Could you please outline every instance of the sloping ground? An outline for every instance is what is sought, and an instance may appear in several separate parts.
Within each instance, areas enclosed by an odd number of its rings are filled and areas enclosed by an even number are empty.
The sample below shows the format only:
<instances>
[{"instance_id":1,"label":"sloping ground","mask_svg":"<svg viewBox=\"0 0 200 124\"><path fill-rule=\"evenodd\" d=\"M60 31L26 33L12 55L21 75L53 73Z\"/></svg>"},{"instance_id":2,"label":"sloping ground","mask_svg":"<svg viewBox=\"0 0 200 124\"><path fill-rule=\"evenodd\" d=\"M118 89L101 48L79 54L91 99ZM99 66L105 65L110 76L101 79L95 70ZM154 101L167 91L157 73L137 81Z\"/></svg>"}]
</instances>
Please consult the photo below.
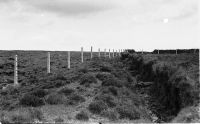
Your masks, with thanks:
<instances>
[{"instance_id":1,"label":"sloping ground","mask_svg":"<svg viewBox=\"0 0 200 124\"><path fill-rule=\"evenodd\" d=\"M174 122L195 122L200 119L198 114L199 96L199 55L197 54L190 54L168 55L155 55L151 54L143 55L139 55L126 53L122 55L122 59L128 66L128 70L130 70L133 76L137 77L138 82L141 90L141 86L151 86L147 88L149 92L146 92L146 95L150 96L149 100L149 104L152 111L159 117L158 122L168 122L172 120ZM182 111L190 111L191 117L186 114L182 114ZM186 117L188 119L182 119ZM175 116L176 118L173 120Z\"/></svg>"},{"instance_id":2,"label":"sloping ground","mask_svg":"<svg viewBox=\"0 0 200 124\"><path fill-rule=\"evenodd\" d=\"M130 73L126 70L126 66L120 62L119 58L111 59L97 58L89 59L89 53L86 53L84 63L80 63L80 53L72 52L72 67L69 71L67 68L67 52L52 52L51 57L51 74L46 74L46 52L22 52L17 51L19 58L19 79L20 87L15 87L6 84L13 84L13 60L12 56L16 54L16 51L13 52L2 52L1 55L0 73L1 79L0 83L1 87L7 85L6 89L0 91L0 113L2 122L33 122L37 121L48 122L74 122L78 121L101 122L152 122L151 112L147 109L145 99L141 97L141 95L137 93L135 86L137 83L136 79L130 75Z\"/></svg>"},{"instance_id":3,"label":"sloping ground","mask_svg":"<svg viewBox=\"0 0 200 124\"><path fill-rule=\"evenodd\" d=\"M15 87L8 85L6 89L0 91L0 118L1 122L35 122L39 121L46 122L68 122L72 123L95 122L119 123L126 122L132 123L163 122L199 122L199 115L197 109L199 101L199 68L199 59L197 55L186 54L178 55L145 55L123 54L120 60L117 56L115 59L101 58L94 58L90 61L90 53L85 53L84 63L80 63L80 53L76 52L71 52L71 69L67 70L67 52L51 52L51 74L46 74L46 52L42 51L35 52L15 51L0 51L0 87L13 83L13 56L18 53L19 59L19 79L20 87ZM96 52L93 56L97 56Z\"/></svg>"}]
</instances>

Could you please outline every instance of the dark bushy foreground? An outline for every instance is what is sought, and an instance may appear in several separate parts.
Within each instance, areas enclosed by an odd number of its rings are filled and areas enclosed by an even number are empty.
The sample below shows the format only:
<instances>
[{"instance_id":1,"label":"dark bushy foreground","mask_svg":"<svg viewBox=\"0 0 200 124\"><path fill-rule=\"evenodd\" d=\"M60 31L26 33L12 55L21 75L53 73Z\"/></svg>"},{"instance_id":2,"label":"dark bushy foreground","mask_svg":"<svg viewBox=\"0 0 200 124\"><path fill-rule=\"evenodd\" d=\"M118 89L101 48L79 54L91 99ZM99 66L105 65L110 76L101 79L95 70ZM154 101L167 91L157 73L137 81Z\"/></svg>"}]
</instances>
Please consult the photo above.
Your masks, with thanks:
<instances>
[{"instance_id":1,"label":"dark bushy foreground","mask_svg":"<svg viewBox=\"0 0 200 124\"><path fill-rule=\"evenodd\" d=\"M106 104L104 102L100 101L95 101L91 103L90 104L88 108L91 113L96 114L102 114L100 113L108 108Z\"/></svg>"},{"instance_id":2,"label":"dark bushy foreground","mask_svg":"<svg viewBox=\"0 0 200 124\"><path fill-rule=\"evenodd\" d=\"M75 92L74 89L70 89L70 88L65 87L63 88L58 92L61 93L62 93L66 96L68 96Z\"/></svg>"},{"instance_id":3,"label":"dark bushy foreground","mask_svg":"<svg viewBox=\"0 0 200 124\"><path fill-rule=\"evenodd\" d=\"M80 103L85 102L85 98L83 96L76 94L74 94L70 96L67 101L67 105L78 105Z\"/></svg>"},{"instance_id":4,"label":"dark bushy foreground","mask_svg":"<svg viewBox=\"0 0 200 124\"><path fill-rule=\"evenodd\" d=\"M122 119L128 119L132 120L139 119L140 118L140 114L131 106L122 106L124 107L119 107L115 110L117 110L119 114L119 118Z\"/></svg>"},{"instance_id":5,"label":"dark bushy foreground","mask_svg":"<svg viewBox=\"0 0 200 124\"><path fill-rule=\"evenodd\" d=\"M0 120L1 123L4 124L17 124L30 123L30 124L35 122L36 120L39 121L44 121L44 117L42 112L41 111L41 110L34 108L29 108L25 109L21 109L14 111L11 113L10 112L9 118L5 118L5 115L1 115Z\"/></svg>"},{"instance_id":6,"label":"dark bushy foreground","mask_svg":"<svg viewBox=\"0 0 200 124\"><path fill-rule=\"evenodd\" d=\"M65 102L65 98L62 94L52 93L54 94L50 94L48 97L47 95L46 102L47 103L51 105L62 104Z\"/></svg>"},{"instance_id":7,"label":"dark bushy foreground","mask_svg":"<svg viewBox=\"0 0 200 124\"><path fill-rule=\"evenodd\" d=\"M89 119L88 113L84 111L82 111L78 113L75 117L77 120L86 121L90 120Z\"/></svg>"},{"instance_id":8,"label":"dark bushy foreground","mask_svg":"<svg viewBox=\"0 0 200 124\"><path fill-rule=\"evenodd\" d=\"M182 108L189 106L197 105L199 101L199 95L198 97L199 91L198 89L199 85L199 81L195 81L195 79L191 79L187 73L186 73L188 68L184 68L178 65L178 63L172 63L171 59L166 61L165 57L160 58L162 57L156 58L155 56L151 55L142 56L134 54L125 53L124 55L123 53L121 59L125 62L123 63L129 64L129 70L132 71L132 75L137 75L138 79L138 80L154 82L152 86L151 85L151 90L150 92L152 96L156 98L157 102L161 104L159 110L158 108L158 113L163 114L166 116L176 115ZM174 58L174 61L178 62L177 58ZM183 62L185 61L181 60L179 61ZM194 56L196 55L191 55ZM184 60L187 61L189 60ZM194 65L197 66L199 65Z\"/></svg>"},{"instance_id":9,"label":"dark bushy foreground","mask_svg":"<svg viewBox=\"0 0 200 124\"><path fill-rule=\"evenodd\" d=\"M34 107L41 106L45 104L43 100L43 99L40 98L36 96L29 94L25 94L20 100L20 104L24 106L30 106Z\"/></svg>"}]
</instances>

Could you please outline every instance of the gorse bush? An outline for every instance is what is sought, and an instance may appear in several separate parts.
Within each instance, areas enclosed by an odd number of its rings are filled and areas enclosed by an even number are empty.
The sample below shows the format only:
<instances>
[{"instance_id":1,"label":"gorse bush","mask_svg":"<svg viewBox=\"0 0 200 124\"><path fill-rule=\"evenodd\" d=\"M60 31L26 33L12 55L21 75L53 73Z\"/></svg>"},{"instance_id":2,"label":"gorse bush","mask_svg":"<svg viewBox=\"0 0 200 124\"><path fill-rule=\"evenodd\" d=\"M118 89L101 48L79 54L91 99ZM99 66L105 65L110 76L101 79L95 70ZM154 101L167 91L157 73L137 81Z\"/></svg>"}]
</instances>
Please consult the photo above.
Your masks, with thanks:
<instances>
[{"instance_id":1,"label":"gorse bush","mask_svg":"<svg viewBox=\"0 0 200 124\"><path fill-rule=\"evenodd\" d=\"M82 111L78 113L75 117L77 120L86 121L88 121L89 120L88 113L84 111Z\"/></svg>"},{"instance_id":2,"label":"gorse bush","mask_svg":"<svg viewBox=\"0 0 200 124\"><path fill-rule=\"evenodd\" d=\"M30 106L35 107L40 106L45 104L43 100L43 99L40 98L36 96L29 94L25 94L20 100L20 104L24 106Z\"/></svg>"}]
</instances>

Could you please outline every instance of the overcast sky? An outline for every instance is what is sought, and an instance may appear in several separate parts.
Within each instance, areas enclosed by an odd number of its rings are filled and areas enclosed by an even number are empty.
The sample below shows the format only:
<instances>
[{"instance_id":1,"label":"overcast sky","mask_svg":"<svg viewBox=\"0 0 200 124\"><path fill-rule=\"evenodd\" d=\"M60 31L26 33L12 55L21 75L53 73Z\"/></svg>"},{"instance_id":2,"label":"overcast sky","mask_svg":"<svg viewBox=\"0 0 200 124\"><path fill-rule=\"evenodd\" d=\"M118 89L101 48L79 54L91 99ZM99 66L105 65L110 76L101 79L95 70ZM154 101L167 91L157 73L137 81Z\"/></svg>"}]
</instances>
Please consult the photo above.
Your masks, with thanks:
<instances>
[{"instance_id":1,"label":"overcast sky","mask_svg":"<svg viewBox=\"0 0 200 124\"><path fill-rule=\"evenodd\" d=\"M0 50L7 50L13 49L18 50L80 50L81 45L86 50L89 50L92 45L96 51L99 48L123 49L130 48L138 50L168 49L185 48L199 48L197 35L198 31L198 0L0 0Z\"/></svg>"}]
</instances>

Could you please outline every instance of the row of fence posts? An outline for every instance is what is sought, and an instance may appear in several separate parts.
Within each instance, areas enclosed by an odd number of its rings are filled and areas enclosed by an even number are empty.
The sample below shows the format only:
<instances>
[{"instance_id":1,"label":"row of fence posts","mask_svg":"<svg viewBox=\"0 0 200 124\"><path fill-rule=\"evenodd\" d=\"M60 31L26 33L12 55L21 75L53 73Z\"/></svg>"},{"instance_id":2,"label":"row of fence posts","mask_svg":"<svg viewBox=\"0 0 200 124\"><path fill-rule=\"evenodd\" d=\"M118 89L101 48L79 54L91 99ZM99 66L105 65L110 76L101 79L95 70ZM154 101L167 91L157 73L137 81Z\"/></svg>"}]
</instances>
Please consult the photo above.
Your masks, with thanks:
<instances>
[{"instance_id":1,"label":"row of fence posts","mask_svg":"<svg viewBox=\"0 0 200 124\"><path fill-rule=\"evenodd\" d=\"M14 85L18 85L18 57L19 56L15 55L14 64ZM48 52L47 55L47 73L51 73L50 64L51 63L50 60L51 59L50 52ZM84 51L82 46L81 48L81 63L85 62L84 61ZM70 57L71 59L70 55L70 51L68 51L68 69L72 68L70 66L70 60L71 62ZM117 52L119 57L121 54L121 52L125 52L126 51L121 49L118 51L116 49L116 55L117 57ZM91 47L90 57L92 60L93 56L93 47ZM98 51L98 55L99 59L101 56L101 52L99 47ZM109 58L111 58L111 52L109 48L108 57ZM115 51L113 48L112 56L114 59L115 55ZM107 53L105 48L104 51L104 57L107 57ZM157 54L161 54L160 53L159 49ZM196 52L196 48L194 51L194 55ZM177 49L176 50L176 54L178 54ZM142 53L143 55L143 51L142 49Z\"/></svg>"},{"instance_id":2,"label":"row of fence posts","mask_svg":"<svg viewBox=\"0 0 200 124\"><path fill-rule=\"evenodd\" d=\"M18 85L18 57L19 56L15 55L14 64L14 85ZM50 52L47 52L47 72L48 74L51 73L51 57ZM69 69L71 68L70 63L71 65L70 61L71 63L70 51L68 51L68 60L67 58L68 64L68 69ZM84 54L83 47L81 47L81 63L85 62L84 61ZM122 54L120 53L126 51L121 49L118 51L116 49L116 57L117 55L117 51L119 56ZM93 47L91 47L90 57L92 60L93 56ZM99 47L98 51L98 55L99 59L101 56L101 52ZM108 57L111 58L111 53L109 48ZM104 49L104 57L105 57L107 56L106 51L106 49ZM113 59L115 56L115 52L113 48Z\"/></svg>"}]
</instances>

